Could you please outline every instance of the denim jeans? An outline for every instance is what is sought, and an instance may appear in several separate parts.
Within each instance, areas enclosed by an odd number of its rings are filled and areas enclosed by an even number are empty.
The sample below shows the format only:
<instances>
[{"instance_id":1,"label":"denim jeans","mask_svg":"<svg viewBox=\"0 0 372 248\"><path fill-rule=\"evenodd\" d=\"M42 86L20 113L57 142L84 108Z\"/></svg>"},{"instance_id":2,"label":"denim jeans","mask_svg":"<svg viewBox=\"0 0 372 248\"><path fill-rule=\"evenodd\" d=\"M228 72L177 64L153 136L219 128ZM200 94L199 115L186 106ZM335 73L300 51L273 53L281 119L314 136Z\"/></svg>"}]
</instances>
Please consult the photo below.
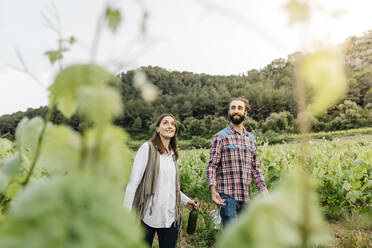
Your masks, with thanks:
<instances>
[{"instance_id":1,"label":"denim jeans","mask_svg":"<svg viewBox=\"0 0 372 248\"><path fill-rule=\"evenodd\" d=\"M157 233L159 242L159 248L176 248L177 241L179 229L179 228L174 222L170 228L153 228L147 225L143 222L141 221L143 226L145 230L145 240L148 245L148 247L152 247L152 245L155 233Z\"/></svg>"},{"instance_id":2,"label":"denim jeans","mask_svg":"<svg viewBox=\"0 0 372 248\"><path fill-rule=\"evenodd\" d=\"M238 201L225 194L222 194L221 192L220 197L226 201L224 202L226 205L221 207L220 212L221 217L223 226L225 227L227 223L231 221L233 219L235 219L244 207L246 202Z\"/></svg>"}]
</instances>

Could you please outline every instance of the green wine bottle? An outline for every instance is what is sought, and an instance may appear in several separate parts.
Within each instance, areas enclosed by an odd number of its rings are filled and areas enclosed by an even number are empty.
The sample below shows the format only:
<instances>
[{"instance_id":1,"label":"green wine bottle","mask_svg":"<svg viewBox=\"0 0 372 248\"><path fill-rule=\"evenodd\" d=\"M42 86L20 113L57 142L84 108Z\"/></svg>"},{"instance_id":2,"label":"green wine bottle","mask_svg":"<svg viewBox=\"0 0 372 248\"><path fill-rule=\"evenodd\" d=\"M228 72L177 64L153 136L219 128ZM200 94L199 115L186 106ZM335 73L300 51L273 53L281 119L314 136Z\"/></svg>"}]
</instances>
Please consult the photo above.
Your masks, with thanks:
<instances>
[{"instance_id":1,"label":"green wine bottle","mask_svg":"<svg viewBox=\"0 0 372 248\"><path fill-rule=\"evenodd\" d=\"M189 214L187 229L187 233L189 234L193 234L195 232L196 228L197 219L198 211L193 207Z\"/></svg>"}]
</instances>

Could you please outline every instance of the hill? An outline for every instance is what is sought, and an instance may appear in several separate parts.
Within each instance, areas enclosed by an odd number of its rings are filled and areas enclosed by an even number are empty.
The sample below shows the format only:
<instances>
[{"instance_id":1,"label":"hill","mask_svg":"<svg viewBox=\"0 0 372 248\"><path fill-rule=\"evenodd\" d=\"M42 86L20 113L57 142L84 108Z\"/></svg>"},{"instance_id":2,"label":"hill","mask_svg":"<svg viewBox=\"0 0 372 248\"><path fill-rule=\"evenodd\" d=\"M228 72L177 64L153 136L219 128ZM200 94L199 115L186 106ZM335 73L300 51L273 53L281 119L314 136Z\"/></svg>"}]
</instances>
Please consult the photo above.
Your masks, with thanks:
<instances>
[{"instance_id":1,"label":"hill","mask_svg":"<svg viewBox=\"0 0 372 248\"><path fill-rule=\"evenodd\" d=\"M136 139L148 137L151 132L151 125L157 116L164 112L169 112L175 115L180 125L180 134L182 138L189 139L193 136L209 137L227 124L227 105L232 97L244 96L248 98L252 107L246 122L247 129L253 129L262 134L283 133L296 133L296 103L294 97L294 67L291 59L294 55L289 55L286 59L282 58L276 59L261 69L253 69L239 75L217 76L188 72L170 71L163 68L150 66L141 68L146 74L149 81L161 91L160 97L151 105L146 105L141 98L141 93L133 84L135 70L124 72L117 76L122 80L121 88L123 101L125 106L123 116L116 120L116 124L125 127L132 137ZM372 29L360 37L349 37L342 46L344 50L345 70L349 88L346 96L337 105L330 109L323 115L312 120L312 127L314 131L331 131L372 126ZM31 117L38 115L45 116L48 107L42 107L0 117L0 135L13 139L16 125L24 116ZM75 117L67 121L57 110L51 120L56 123L67 123L79 131L79 118Z\"/></svg>"}]
</instances>

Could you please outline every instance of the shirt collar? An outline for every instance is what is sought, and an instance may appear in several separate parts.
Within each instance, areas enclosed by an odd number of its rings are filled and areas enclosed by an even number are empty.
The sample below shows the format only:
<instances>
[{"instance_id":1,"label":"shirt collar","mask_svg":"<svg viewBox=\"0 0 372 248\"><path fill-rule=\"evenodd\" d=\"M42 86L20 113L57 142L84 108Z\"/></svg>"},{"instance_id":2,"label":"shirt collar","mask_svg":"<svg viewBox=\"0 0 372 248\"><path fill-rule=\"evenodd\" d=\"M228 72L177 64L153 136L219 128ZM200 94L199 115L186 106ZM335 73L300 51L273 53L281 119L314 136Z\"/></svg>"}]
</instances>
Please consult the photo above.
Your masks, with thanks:
<instances>
[{"instance_id":1,"label":"shirt collar","mask_svg":"<svg viewBox=\"0 0 372 248\"><path fill-rule=\"evenodd\" d=\"M228 126L228 127L232 133L237 134L239 134L240 136L240 134L233 126L231 122L230 122ZM242 134L245 135L246 135L246 131L247 132L245 128L243 126L243 130Z\"/></svg>"}]
</instances>

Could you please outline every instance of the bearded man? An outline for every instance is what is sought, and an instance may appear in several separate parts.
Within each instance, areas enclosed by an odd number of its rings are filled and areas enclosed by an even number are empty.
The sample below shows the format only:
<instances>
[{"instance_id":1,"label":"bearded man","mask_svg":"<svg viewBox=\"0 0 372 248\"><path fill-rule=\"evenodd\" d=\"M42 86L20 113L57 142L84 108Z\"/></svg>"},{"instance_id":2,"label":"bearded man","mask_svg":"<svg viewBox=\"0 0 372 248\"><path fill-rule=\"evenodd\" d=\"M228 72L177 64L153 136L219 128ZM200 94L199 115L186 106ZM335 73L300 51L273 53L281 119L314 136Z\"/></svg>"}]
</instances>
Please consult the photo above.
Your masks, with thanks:
<instances>
[{"instance_id":1,"label":"bearded man","mask_svg":"<svg viewBox=\"0 0 372 248\"><path fill-rule=\"evenodd\" d=\"M206 172L207 179L211 193L212 200L216 205L220 207L220 213L223 225L224 226L233 219L236 218L250 198L250 182L252 177L259 190L264 194L268 194L259 159L257 152L257 145L254 136L245 129L243 122L250 108L248 100L244 96L230 100L228 114L230 121L228 127L220 131L212 138L210 146L210 157Z\"/></svg>"}]
</instances>

